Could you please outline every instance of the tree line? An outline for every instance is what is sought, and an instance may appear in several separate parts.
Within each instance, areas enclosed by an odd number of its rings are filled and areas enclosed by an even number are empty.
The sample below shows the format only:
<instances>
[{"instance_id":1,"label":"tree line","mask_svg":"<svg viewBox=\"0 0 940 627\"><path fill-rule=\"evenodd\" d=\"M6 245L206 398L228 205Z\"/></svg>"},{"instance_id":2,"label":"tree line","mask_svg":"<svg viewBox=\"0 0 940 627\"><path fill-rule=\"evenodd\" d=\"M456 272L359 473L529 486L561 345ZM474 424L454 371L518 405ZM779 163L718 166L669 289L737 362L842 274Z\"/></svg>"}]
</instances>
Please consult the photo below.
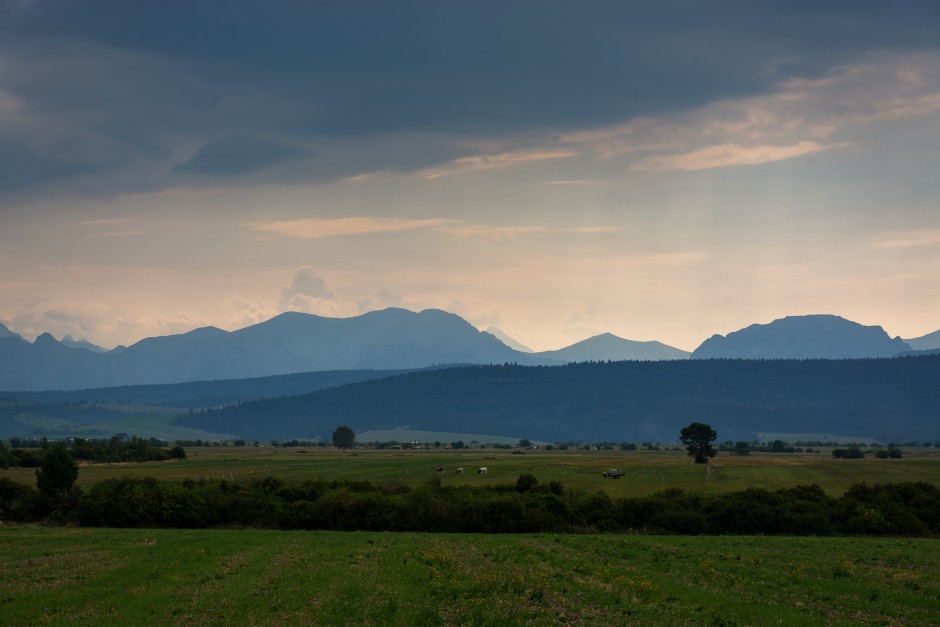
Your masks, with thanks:
<instances>
[{"instance_id":1,"label":"tree line","mask_svg":"<svg viewBox=\"0 0 940 627\"><path fill-rule=\"evenodd\" d=\"M55 470L40 469L48 477L38 488L0 477L0 517L4 522L65 524L98 527L210 528L215 527L247 527L251 528L499 533L538 532L613 533L819 535L860 535L940 537L940 489L928 483L856 484L840 497L830 497L817 485L803 485L773 491L761 488L706 496L672 488L647 497L613 498L605 492L573 490L556 481L543 483L531 474L521 474L515 484L488 486L443 486L436 476L420 486L362 481L308 481L292 484L272 477L242 481L189 480L165 483L152 478L123 477L105 480L85 490L71 486L68 467L60 461Z\"/></svg>"},{"instance_id":2,"label":"tree line","mask_svg":"<svg viewBox=\"0 0 940 627\"><path fill-rule=\"evenodd\" d=\"M108 439L93 439L75 438L68 449L70 456L76 460L98 463L164 461L172 459L186 459L185 449L178 445L170 447L167 442L153 438L145 439L134 436L127 438L113 436ZM10 443L22 447L7 449L0 441L0 468L19 467L41 467L49 455L49 451L60 446L65 447L61 442L51 443L45 439L22 442L14 437Z\"/></svg>"}]
</instances>

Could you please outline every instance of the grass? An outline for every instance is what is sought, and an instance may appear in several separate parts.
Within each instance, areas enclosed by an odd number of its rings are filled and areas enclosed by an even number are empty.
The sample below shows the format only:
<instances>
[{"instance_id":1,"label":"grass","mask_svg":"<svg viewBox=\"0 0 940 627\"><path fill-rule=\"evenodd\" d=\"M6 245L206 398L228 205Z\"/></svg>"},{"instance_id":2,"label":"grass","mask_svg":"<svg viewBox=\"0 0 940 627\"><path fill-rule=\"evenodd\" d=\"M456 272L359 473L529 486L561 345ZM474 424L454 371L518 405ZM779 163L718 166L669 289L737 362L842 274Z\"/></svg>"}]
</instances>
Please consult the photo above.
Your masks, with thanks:
<instances>
[{"instance_id":1,"label":"grass","mask_svg":"<svg viewBox=\"0 0 940 627\"><path fill-rule=\"evenodd\" d=\"M389 451L362 450L351 452L317 448L305 449L238 447L187 448L188 460L134 464L89 464L80 467L78 485L87 487L107 478L131 475L178 481L188 478L244 480L273 476L288 481L347 479L418 484L436 476L436 466L444 466L445 472L440 475L443 485L473 482L492 484L514 483L520 474L531 473L541 482L561 481L566 487L590 491L602 489L613 497L643 496L672 487L705 494L763 487L771 490L816 482L829 494L836 497L857 482L877 483L923 481L940 485L940 450L930 449L906 453L902 459L833 459L828 451L809 454L753 454L744 458L720 454L707 467L695 464L681 451L529 451L522 455L501 449ZM31 484L35 482L35 469L19 468L0 471L0 475ZM601 472L615 467L626 473L620 480L602 479ZM486 476L475 474L480 465L489 468ZM457 466L465 468L465 475L455 475Z\"/></svg>"},{"instance_id":2,"label":"grass","mask_svg":"<svg viewBox=\"0 0 940 627\"><path fill-rule=\"evenodd\" d=\"M632 625L857 624L940 624L940 541L852 538L693 537L528 535L510 536L208 530L195 531L31 528L0 528L0 613L4 624L437 624L511 625L550 624Z\"/></svg>"}]
</instances>

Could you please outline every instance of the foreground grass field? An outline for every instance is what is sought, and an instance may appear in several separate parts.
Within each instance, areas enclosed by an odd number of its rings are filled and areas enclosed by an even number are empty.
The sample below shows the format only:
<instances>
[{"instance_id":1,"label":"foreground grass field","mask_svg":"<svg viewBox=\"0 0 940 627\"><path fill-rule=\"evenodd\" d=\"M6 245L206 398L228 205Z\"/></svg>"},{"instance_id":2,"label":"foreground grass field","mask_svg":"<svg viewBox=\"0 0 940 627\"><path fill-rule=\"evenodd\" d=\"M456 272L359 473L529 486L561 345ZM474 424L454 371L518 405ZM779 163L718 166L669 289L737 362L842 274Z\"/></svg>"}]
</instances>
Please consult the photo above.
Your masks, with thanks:
<instances>
[{"instance_id":1,"label":"foreground grass field","mask_svg":"<svg viewBox=\"0 0 940 627\"><path fill-rule=\"evenodd\" d=\"M344 452L334 449L257 448L251 447L203 448L187 448L187 460L130 464L94 464L81 466L77 484L86 488L108 478L128 476L150 476L161 480L208 479L248 480L272 476L285 481L320 479L391 481L414 485L440 475L443 484L512 484L523 472L535 475L542 482L559 481L569 488L592 491L603 488L613 498L644 496L670 488L706 494L737 491L756 486L772 490L804 484L819 484L830 496L842 495L851 485L862 482L874 483L925 482L940 485L940 450L907 451L902 459L833 459L828 448L819 453L789 454L758 453L742 457L720 454L708 466L696 465L681 451L528 451L521 455L498 449L390 451L362 450ZM28 467L0 471L0 475L25 483L35 484L35 470ZM626 476L617 480L601 479L601 472L613 468L623 470ZM488 468L486 476L475 473L482 465ZM465 475L454 474L459 466L465 468ZM435 471L439 465L446 470L439 475Z\"/></svg>"},{"instance_id":2,"label":"foreground grass field","mask_svg":"<svg viewBox=\"0 0 940 627\"><path fill-rule=\"evenodd\" d=\"M139 624L429 624L752 625L863 624L940 625L940 541L900 539L526 535L519 536L210 530L194 531L0 527L0 622L11 625L42 624L118 625Z\"/></svg>"}]
</instances>

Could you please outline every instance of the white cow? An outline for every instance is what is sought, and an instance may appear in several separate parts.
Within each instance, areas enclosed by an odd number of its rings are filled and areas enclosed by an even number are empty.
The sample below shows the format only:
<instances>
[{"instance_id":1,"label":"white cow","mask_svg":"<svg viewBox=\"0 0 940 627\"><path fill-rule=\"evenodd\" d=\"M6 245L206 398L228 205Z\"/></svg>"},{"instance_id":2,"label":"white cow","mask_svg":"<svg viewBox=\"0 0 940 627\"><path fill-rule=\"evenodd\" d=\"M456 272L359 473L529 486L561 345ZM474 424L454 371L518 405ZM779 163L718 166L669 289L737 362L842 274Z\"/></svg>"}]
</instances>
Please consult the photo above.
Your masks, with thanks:
<instances>
[{"instance_id":1,"label":"white cow","mask_svg":"<svg viewBox=\"0 0 940 627\"><path fill-rule=\"evenodd\" d=\"M478 476L480 474L487 474L488 468L486 467L480 467L477 472L478 472Z\"/></svg>"}]
</instances>

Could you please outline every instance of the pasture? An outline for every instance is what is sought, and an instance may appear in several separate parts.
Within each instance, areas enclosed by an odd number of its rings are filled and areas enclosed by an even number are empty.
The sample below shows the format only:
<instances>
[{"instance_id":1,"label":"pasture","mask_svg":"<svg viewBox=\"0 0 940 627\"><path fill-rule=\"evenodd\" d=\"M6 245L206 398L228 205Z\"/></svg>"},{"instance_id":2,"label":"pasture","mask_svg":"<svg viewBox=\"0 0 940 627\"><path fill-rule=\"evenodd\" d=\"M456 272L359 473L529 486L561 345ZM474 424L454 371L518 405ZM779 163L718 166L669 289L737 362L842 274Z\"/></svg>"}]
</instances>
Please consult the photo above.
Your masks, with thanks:
<instances>
[{"instance_id":1,"label":"pasture","mask_svg":"<svg viewBox=\"0 0 940 627\"><path fill-rule=\"evenodd\" d=\"M606 625L869 624L917 625L940 624L940 541L907 539L635 536L413 534L232 530L142 530L0 527L0 614L5 624L123 625L128 624L460 624L493 625L564 624Z\"/></svg>"},{"instance_id":2,"label":"pasture","mask_svg":"<svg viewBox=\"0 0 940 627\"><path fill-rule=\"evenodd\" d=\"M772 490L816 483L832 496L839 496L854 483L890 483L923 481L940 486L940 449L931 448L905 452L903 459L833 459L829 448L816 453L757 453L739 457L721 453L708 466L696 465L681 451L562 451L526 450L523 455L504 449L431 449L399 451L360 449L345 452L330 448L278 448L268 447L188 447L186 460L129 464L82 464L77 483L85 488L108 478L151 476L160 480L208 479L247 480L271 476L285 481L324 480L364 480L415 485L439 476L442 485L477 484L513 484L520 474L531 473L541 482L559 481L567 488L588 491L603 490L613 498L644 496L671 488L706 494L740 491L753 486ZM0 474L31 485L36 481L34 468L0 469ZM614 467L625 473L621 479L602 479L602 473ZM487 466L487 475L476 475L477 468ZM455 474L458 467L466 469L463 475ZM437 466L444 466L444 472L436 473Z\"/></svg>"}]
</instances>

